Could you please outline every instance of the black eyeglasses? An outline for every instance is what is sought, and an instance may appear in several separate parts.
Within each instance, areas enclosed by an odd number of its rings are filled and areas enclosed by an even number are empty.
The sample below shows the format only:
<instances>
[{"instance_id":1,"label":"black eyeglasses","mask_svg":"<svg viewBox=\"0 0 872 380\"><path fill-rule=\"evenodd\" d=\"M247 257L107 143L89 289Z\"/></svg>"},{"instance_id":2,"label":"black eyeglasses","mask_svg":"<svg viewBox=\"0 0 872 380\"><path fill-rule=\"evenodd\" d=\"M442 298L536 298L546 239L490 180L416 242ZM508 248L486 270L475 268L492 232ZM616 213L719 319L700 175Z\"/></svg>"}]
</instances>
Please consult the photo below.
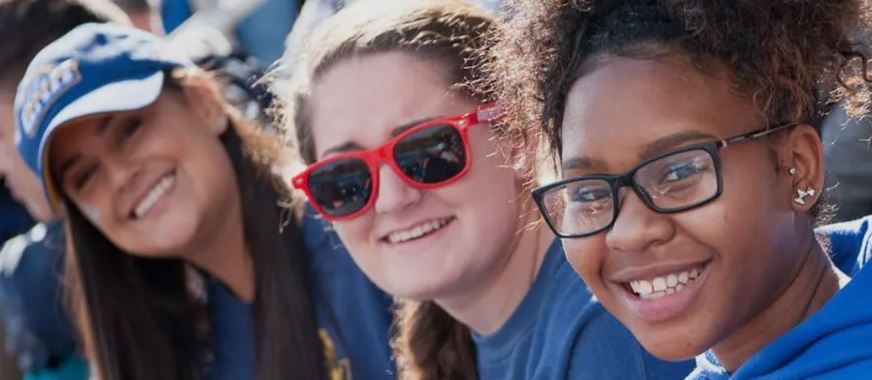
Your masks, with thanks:
<instances>
[{"instance_id":1,"label":"black eyeglasses","mask_svg":"<svg viewBox=\"0 0 872 380\"><path fill-rule=\"evenodd\" d=\"M561 238L576 238L590 236L613 227L620 207L618 193L622 187L629 186L650 209L660 213L678 213L702 206L718 198L722 191L722 180L719 150L730 145L753 140L791 128L797 124L786 124L755 131L721 140L687 146L647 159L626 173L618 175L593 175L570 178L537 188L531 193L550 228Z\"/></svg>"}]
</instances>

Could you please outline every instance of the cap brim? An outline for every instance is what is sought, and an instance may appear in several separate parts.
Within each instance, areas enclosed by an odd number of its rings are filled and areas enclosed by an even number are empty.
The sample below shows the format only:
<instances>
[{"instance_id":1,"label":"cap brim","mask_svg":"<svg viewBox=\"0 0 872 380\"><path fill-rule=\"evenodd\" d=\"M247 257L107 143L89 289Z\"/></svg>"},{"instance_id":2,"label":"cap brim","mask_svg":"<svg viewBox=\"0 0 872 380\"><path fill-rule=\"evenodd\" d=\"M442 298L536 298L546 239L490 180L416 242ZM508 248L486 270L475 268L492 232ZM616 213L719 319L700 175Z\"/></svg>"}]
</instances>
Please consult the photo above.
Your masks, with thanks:
<instances>
[{"instance_id":1,"label":"cap brim","mask_svg":"<svg viewBox=\"0 0 872 380\"><path fill-rule=\"evenodd\" d=\"M49 123L39 149L40 155L39 164L51 205L56 211L59 200L57 191L54 187L45 161L48 156L48 149L53 133L66 123L89 116L107 113L130 111L140 109L152 104L159 96L162 90L164 81L164 74L161 70L147 77L114 82L98 88L86 94L63 108Z\"/></svg>"}]
</instances>

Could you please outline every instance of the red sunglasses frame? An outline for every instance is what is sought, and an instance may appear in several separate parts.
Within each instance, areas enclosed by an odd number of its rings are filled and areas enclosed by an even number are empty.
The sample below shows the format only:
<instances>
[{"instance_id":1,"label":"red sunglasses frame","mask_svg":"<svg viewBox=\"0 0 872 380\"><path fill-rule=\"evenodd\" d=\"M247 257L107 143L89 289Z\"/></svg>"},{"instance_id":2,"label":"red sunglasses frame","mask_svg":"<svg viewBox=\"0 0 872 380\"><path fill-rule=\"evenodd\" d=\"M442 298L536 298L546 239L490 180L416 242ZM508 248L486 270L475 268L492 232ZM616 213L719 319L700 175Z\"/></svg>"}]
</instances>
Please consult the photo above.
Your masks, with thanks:
<instances>
[{"instance_id":1,"label":"red sunglasses frame","mask_svg":"<svg viewBox=\"0 0 872 380\"><path fill-rule=\"evenodd\" d=\"M476 111L460 115L449 116L430 120L417 125L395 136L381 146L366 150L344 153L319 161L311 165L305 170L292 178L291 183L294 188L301 190L305 193L310 203L326 221L339 221L353 219L367 212L373 205L379 194L379 166L385 162L402 180L411 186L421 189L433 189L451 184L461 179L468 171L471 165L470 155L471 151L468 135L468 129L472 126L497 120L503 116L503 109L493 103L488 103L479 107ZM464 168L456 175L444 181L428 184L415 181L407 176L398 165L393 153L396 145L405 138L419 131L435 125L443 125L447 124L456 129L461 137L467 159ZM344 216L329 216L316 201L309 186L309 179L312 172L325 165L345 159L358 159L363 161L367 164L373 183L372 193L366 204L358 211Z\"/></svg>"}]
</instances>

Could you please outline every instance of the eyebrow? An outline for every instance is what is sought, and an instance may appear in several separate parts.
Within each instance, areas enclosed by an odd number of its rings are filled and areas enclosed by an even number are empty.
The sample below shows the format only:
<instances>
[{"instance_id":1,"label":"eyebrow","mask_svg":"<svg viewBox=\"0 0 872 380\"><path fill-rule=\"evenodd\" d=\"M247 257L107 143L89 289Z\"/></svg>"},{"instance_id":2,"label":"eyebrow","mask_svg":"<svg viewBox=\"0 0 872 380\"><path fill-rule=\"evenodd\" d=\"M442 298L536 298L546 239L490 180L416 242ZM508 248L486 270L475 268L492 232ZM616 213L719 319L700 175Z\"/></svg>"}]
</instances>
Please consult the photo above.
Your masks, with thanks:
<instances>
[{"instance_id":1,"label":"eyebrow","mask_svg":"<svg viewBox=\"0 0 872 380\"><path fill-rule=\"evenodd\" d=\"M327 149L323 151L320 157L325 157L331 154L340 153L357 150L365 150L362 146L355 142L350 141L343 143ZM389 134L392 138L416 126L428 121L436 119L433 117L427 117L404 123L392 129Z\"/></svg>"},{"instance_id":2,"label":"eyebrow","mask_svg":"<svg viewBox=\"0 0 872 380\"><path fill-rule=\"evenodd\" d=\"M684 131L663 137L648 144L643 148L639 158L642 160L670 150L691 142L710 140L717 140L717 137L710 134L698 131ZM562 167L564 171L575 170L605 170L608 165L604 160L586 156L580 156L571 158L563 162Z\"/></svg>"},{"instance_id":3,"label":"eyebrow","mask_svg":"<svg viewBox=\"0 0 872 380\"><path fill-rule=\"evenodd\" d=\"M640 155L640 159L645 159L676 148L691 142L704 141L702 140L709 141L719 140L716 136L699 131L690 130L677 133L660 138L651 143L647 144L643 149Z\"/></svg>"}]
</instances>

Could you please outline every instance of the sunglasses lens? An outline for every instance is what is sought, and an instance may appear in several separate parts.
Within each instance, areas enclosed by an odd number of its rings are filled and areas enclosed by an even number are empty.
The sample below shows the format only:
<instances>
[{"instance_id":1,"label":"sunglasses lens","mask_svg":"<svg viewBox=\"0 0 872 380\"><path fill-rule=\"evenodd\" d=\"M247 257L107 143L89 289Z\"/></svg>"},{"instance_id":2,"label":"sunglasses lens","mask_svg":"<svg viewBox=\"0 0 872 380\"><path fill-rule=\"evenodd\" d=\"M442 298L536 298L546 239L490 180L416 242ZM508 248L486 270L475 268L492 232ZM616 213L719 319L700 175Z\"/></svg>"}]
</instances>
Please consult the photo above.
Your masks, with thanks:
<instances>
[{"instance_id":1,"label":"sunglasses lens","mask_svg":"<svg viewBox=\"0 0 872 380\"><path fill-rule=\"evenodd\" d=\"M449 124L438 124L418 131L406 137L396 144L393 152L398 165L406 176L417 182L425 184L436 184L452 179L461 173L467 164L467 159L463 141L459 131Z\"/></svg>"},{"instance_id":2,"label":"sunglasses lens","mask_svg":"<svg viewBox=\"0 0 872 380\"><path fill-rule=\"evenodd\" d=\"M372 194L373 181L368 165L364 161L357 159L343 159L325 164L312 171L308 179L309 189L315 201L326 214L333 217L340 217L350 215L364 208Z\"/></svg>"}]
</instances>

